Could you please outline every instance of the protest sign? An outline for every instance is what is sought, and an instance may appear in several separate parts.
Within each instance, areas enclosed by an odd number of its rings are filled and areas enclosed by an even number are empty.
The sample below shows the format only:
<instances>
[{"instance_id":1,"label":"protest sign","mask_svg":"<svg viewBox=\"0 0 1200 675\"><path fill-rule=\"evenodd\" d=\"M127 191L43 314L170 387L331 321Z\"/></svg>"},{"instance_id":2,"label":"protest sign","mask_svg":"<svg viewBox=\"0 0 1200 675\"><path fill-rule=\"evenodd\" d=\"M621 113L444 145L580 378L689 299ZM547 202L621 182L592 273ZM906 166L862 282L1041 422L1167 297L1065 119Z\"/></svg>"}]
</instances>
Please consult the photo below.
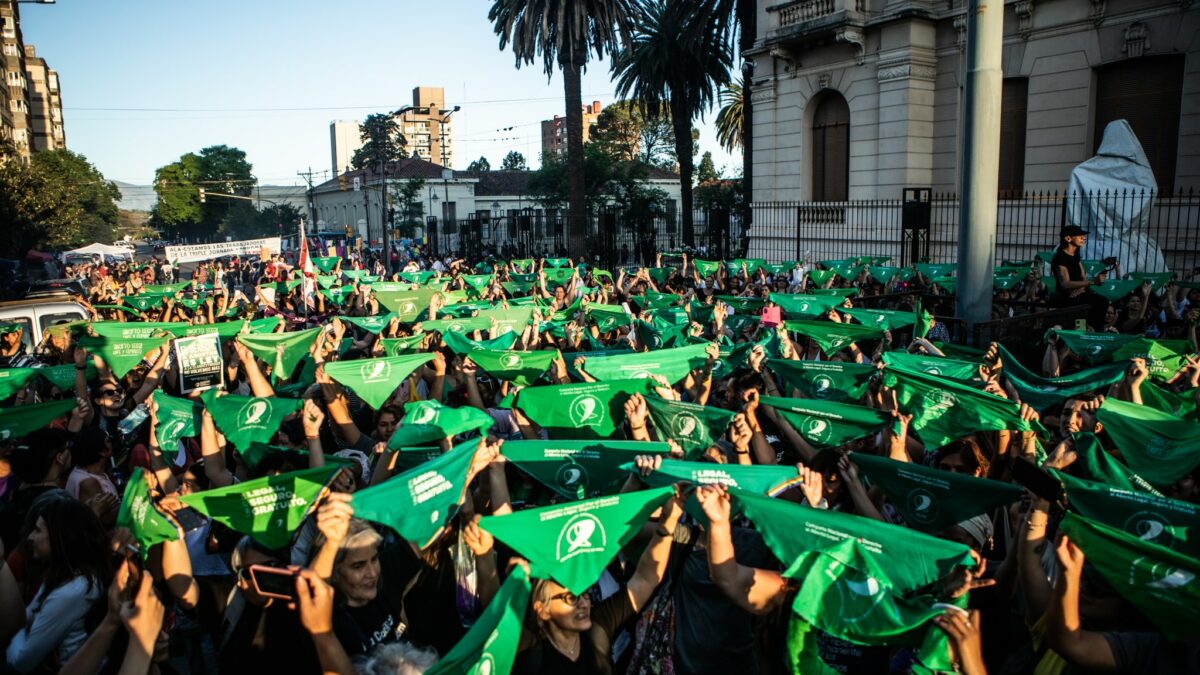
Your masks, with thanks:
<instances>
[{"instance_id":1,"label":"protest sign","mask_svg":"<svg viewBox=\"0 0 1200 675\"><path fill-rule=\"evenodd\" d=\"M179 382L180 392L184 394L223 386L224 378L224 364L219 334L211 333L192 337L178 338L174 341L175 358L179 373Z\"/></svg>"}]
</instances>

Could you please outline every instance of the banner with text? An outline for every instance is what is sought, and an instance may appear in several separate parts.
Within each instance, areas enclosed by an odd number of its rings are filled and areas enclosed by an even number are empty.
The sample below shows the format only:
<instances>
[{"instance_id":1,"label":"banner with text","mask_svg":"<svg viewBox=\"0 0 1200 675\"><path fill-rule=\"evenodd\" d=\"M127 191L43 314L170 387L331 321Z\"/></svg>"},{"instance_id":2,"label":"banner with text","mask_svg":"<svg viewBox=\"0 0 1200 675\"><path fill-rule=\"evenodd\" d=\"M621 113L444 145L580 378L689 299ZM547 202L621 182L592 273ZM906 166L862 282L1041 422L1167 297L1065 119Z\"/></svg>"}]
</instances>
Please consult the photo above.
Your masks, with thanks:
<instances>
[{"instance_id":1,"label":"banner with text","mask_svg":"<svg viewBox=\"0 0 1200 675\"><path fill-rule=\"evenodd\" d=\"M173 264L204 261L232 255L244 256L253 255L260 255L264 249L275 255L281 252L280 237L269 237L260 239L177 246L166 246L165 251L165 257Z\"/></svg>"}]
</instances>

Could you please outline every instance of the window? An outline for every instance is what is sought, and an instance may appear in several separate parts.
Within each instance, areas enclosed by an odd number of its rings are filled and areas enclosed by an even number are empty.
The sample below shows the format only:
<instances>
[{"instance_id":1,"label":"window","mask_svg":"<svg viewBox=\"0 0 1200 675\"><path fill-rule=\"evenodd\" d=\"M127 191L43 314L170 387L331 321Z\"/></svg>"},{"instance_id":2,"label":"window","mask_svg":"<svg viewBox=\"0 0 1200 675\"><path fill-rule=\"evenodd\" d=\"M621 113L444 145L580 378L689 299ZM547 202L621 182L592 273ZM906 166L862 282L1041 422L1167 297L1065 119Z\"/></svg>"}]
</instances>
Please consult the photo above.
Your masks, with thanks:
<instances>
[{"instance_id":1,"label":"window","mask_svg":"<svg viewBox=\"0 0 1200 675\"><path fill-rule=\"evenodd\" d=\"M813 201L845 201L848 197L849 112L847 102L838 92L830 91L824 94L817 103L813 118L812 139L812 183Z\"/></svg>"},{"instance_id":2,"label":"window","mask_svg":"<svg viewBox=\"0 0 1200 675\"><path fill-rule=\"evenodd\" d=\"M1007 78L1003 80L1001 110L999 160L999 197L1007 199L1019 198L1023 190L1023 173L1025 160L1028 78Z\"/></svg>"},{"instance_id":3,"label":"window","mask_svg":"<svg viewBox=\"0 0 1200 675\"><path fill-rule=\"evenodd\" d=\"M1178 147L1180 111L1184 61L1184 55L1168 55L1137 58L1108 65L1097 69L1097 85L1094 127L1094 147L1099 148L1105 127L1113 120L1126 119L1143 147L1161 192L1173 192Z\"/></svg>"}]
</instances>

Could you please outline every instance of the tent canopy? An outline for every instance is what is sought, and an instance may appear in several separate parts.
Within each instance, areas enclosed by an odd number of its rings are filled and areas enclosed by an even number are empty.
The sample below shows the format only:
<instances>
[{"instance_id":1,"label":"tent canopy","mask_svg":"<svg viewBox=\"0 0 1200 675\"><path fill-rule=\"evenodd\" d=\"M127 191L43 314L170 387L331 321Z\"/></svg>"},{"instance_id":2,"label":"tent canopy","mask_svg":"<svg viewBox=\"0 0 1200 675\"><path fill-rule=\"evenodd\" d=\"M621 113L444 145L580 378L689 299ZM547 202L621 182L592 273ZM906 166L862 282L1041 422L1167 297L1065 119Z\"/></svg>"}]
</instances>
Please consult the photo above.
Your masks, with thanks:
<instances>
[{"instance_id":1,"label":"tent canopy","mask_svg":"<svg viewBox=\"0 0 1200 675\"><path fill-rule=\"evenodd\" d=\"M65 261L68 255L89 256L105 256L120 257L133 259L133 252L131 249L97 243L96 243L76 249L63 252L61 258Z\"/></svg>"}]
</instances>

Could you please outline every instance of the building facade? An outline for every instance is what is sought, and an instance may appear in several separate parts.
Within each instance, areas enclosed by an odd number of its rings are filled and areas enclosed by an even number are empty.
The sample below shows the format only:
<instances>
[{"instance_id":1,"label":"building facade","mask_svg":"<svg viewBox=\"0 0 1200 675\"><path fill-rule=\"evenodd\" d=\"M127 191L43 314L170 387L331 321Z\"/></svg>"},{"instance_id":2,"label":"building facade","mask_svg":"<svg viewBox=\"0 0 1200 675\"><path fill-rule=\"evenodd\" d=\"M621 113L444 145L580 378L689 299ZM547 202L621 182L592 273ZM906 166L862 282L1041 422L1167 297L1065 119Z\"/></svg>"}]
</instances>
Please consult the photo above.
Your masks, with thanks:
<instances>
[{"instance_id":1,"label":"building facade","mask_svg":"<svg viewBox=\"0 0 1200 675\"><path fill-rule=\"evenodd\" d=\"M351 170L351 161L355 152L362 147L359 122L350 120L336 120L330 123L331 162L333 175L340 175Z\"/></svg>"},{"instance_id":2,"label":"building facade","mask_svg":"<svg viewBox=\"0 0 1200 675\"><path fill-rule=\"evenodd\" d=\"M556 115L551 119L541 121L541 154L554 156L566 154L567 149L566 118ZM582 106L583 143L588 143L591 127L596 124L602 109L599 101L594 101L589 105Z\"/></svg>"},{"instance_id":3,"label":"building facade","mask_svg":"<svg viewBox=\"0 0 1200 675\"><path fill-rule=\"evenodd\" d=\"M898 199L904 187L930 187L936 192L957 192L960 172L962 94L965 75L966 7L963 0L934 1L912 0L758 0L756 45L744 55L753 66L749 90L753 108L753 202ZM1064 190L1072 167L1094 155L1107 122L1127 118L1144 147L1162 193L1200 186L1200 6L1188 0L1138 0L1117 4L1096 0L1022 0L1005 2L999 187L1001 199L1036 190Z\"/></svg>"},{"instance_id":4,"label":"building facade","mask_svg":"<svg viewBox=\"0 0 1200 675\"><path fill-rule=\"evenodd\" d=\"M25 63L28 87L30 94L29 126L31 134L32 152L66 149L66 139L63 121L62 104L58 73L48 67L45 60L37 56L35 47L31 45L24 45Z\"/></svg>"},{"instance_id":5,"label":"building facade","mask_svg":"<svg viewBox=\"0 0 1200 675\"><path fill-rule=\"evenodd\" d=\"M18 3L7 0L0 0L0 50L2 54L0 61L3 70L4 108L1 118L3 127L0 131L0 140L9 143L9 152L19 160L26 161L32 152L29 113L31 107L30 94L26 73L24 44L20 26Z\"/></svg>"},{"instance_id":6,"label":"building facade","mask_svg":"<svg viewBox=\"0 0 1200 675\"><path fill-rule=\"evenodd\" d=\"M444 88L421 86L413 88L413 104L403 108L398 120L400 130L407 142L406 152L410 155L441 166L452 167L454 162L453 145L453 127L451 115L458 107L446 107Z\"/></svg>"}]
</instances>

